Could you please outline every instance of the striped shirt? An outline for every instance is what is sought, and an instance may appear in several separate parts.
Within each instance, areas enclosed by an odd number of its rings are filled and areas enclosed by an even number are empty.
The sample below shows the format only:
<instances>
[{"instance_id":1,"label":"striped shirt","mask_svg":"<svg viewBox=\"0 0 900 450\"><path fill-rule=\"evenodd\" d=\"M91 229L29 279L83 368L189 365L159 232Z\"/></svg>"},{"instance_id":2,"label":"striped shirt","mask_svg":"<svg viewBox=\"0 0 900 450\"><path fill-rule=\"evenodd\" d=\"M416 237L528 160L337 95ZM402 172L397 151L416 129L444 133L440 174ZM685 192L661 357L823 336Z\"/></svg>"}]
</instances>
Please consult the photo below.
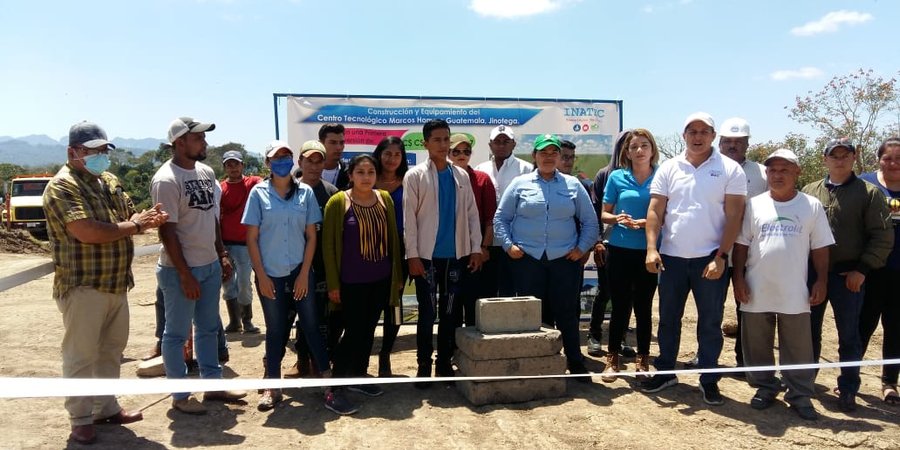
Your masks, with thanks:
<instances>
[{"instance_id":1,"label":"striped shirt","mask_svg":"<svg viewBox=\"0 0 900 450\"><path fill-rule=\"evenodd\" d=\"M127 237L104 244L84 244L66 232L66 225L77 220L87 219L110 223L118 223L128 221L134 212L133 204L116 177L108 172L103 172L99 178L73 170L65 164L48 184L43 196L43 204L45 212L55 271L53 294L54 299L62 299L70 289L81 286L94 288L98 291L119 294L124 293L134 285L131 267L134 251L132 237Z\"/></svg>"}]
</instances>

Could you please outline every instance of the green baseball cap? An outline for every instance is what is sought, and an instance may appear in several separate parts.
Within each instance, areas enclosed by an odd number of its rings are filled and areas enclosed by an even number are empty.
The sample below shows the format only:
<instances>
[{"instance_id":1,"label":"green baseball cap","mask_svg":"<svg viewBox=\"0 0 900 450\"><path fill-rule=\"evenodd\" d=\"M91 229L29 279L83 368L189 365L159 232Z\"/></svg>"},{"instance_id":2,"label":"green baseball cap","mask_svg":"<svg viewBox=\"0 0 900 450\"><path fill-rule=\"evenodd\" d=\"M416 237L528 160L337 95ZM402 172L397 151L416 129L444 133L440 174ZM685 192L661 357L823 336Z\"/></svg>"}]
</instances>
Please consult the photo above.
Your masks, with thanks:
<instances>
[{"instance_id":1,"label":"green baseball cap","mask_svg":"<svg viewBox=\"0 0 900 450\"><path fill-rule=\"evenodd\" d=\"M555 135L551 134L544 134L539 136L535 139L534 150L536 151L540 151L547 147L552 145L557 147L559 150L561 147L561 142L559 138Z\"/></svg>"}]
</instances>

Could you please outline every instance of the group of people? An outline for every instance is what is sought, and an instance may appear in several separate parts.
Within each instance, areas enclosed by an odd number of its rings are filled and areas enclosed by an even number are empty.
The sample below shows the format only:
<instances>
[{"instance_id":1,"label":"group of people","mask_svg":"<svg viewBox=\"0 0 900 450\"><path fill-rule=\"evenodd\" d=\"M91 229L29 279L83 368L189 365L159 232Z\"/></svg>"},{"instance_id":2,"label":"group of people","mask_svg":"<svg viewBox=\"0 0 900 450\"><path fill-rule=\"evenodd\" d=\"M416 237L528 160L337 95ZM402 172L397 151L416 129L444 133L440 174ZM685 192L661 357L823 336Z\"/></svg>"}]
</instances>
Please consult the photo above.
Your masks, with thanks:
<instances>
[{"instance_id":1,"label":"group of people","mask_svg":"<svg viewBox=\"0 0 900 450\"><path fill-rule=\"evenodd\" d=\"M637 332L636 371L642 374L641 390L652 393L677 384L676 376L651 373L652 299L659 294L657 371L676 368L686 298L691 291L697 306L698 368L716 368L723 345L721 326L729 279L733 284L741 327L736 353L739 366L773 365L774 332L778 327L781 364L818 361L825 303L831 301L838 330L840 361L859 361L880 318L884 329L884 358L898 358L898 305L890 296L889 281L900 272L900 139L887 139L878 151L881 170L857 178L852 171L856 149L848 140L832 140L824 150L827 177L798 191L799 158L785 148L770 154L762 165L746 160L750 126L740 118L726 120L718 134L710 115L695 112L684 123L685 152L660 164L657 143L648 129L625 130L617 138L609 166L601 170L592 186L572 175L576 145L551 134L535 136L530 163L513 156L517 137L512 127L498 126L489 133L490 160L471 168L474 139L436 118L422 127L427 160L410 168L404 143L398 137L385 137L371 153L343 160L344 126L323 124L318 137L297 148L275 140L264 150L269 177L244 176L241 152L223 154L226 177L220 182L206 164L206 136L216 125L181 116L170 124L168 138L173 155L152 178L153 207L138 213L114 175L108 172L110 143L101 127L84 121L70 128L67 163L48 185L44 198L56 272L53 295L64 319L63 377L116 377L129 331L126 291L132 286L133 235L157 227L162 243L158 268L158 346L168 379L187 376L184 347L192 339L201 378L221 378L227 355L224 332L259 332L252 322L252 274L265 320L264 377L366 377L378 320L383 317L383 338L378 360L378 376L392 376L390 354L402 320L399 306L405 283L414 281L418 306L416 377L452 377L456 327L475 324L475 299L500 296L534 296L542 300L542 322L560 330L570 374L587 374L579 329L583 266L593 253L601 289L592 314L588 351L598 349L607 292L613 304L603 382L614 382L621 368L624 337L634 311ZM74 441L88 444L96 439L94 424L141 421L141 414L124 411L112 396L67 398ZM785 401L804 419L817 418L811 402L815 370L784 370ZM384 394L376 383L327 388L323 405L341 415L359 410L343 392L349 390L373 397ZM747 380L759 390L749 403L760 410L773 404L782 382L771 372L746 372ZM837 382L841 408L852 411L860 384L858 367L844 367ZM710 405L723 404L716 373L699 376L703 400ZM204 414L207 408L190 393L174 393L172 407L187 414ZM884 400L896 403L898 366L883 367ZM297 362L282 375L285 347L296 323ZM270 411L283 397L280 389L261 390L257 408ZM205 392L204 401L237 401L247 395L240 391ZM218 313L222 283L229 322L224 325ZM434 319L439 319L435 346Z\"/></svg>"}]
</instances>

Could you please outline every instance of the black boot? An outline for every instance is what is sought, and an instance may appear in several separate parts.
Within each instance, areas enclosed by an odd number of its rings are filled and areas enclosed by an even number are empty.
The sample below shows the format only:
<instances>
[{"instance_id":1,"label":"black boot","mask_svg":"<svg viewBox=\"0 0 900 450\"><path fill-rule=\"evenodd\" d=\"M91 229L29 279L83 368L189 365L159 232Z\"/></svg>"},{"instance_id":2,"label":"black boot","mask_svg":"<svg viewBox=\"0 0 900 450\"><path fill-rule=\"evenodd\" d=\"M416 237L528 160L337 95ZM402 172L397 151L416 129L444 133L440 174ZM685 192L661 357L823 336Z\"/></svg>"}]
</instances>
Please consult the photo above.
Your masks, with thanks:
<instances>
[{"instance_id":1,"label":"black boot","mask_svg":"<svg viewBox=\"0 0 900 450\"><path fill-rule=\"evenodd\" d=\"M241 325L239 307L236 299L227 299L225 300L229 321L225 328L225 332L229 333L242 331L240 330L242 329Z\"/></svg>"},{"instance_id":2,"label":"black boot","mask_svg":"<svg viewBox=\"0 0 900 450\"><path fill-rule=\"evenodd\" d=\"M243 328L244 333L248 333L252 334L259 333L260 329L252 324L252 304L250 305L240 305Z\"/></svg>"}]
</instances>

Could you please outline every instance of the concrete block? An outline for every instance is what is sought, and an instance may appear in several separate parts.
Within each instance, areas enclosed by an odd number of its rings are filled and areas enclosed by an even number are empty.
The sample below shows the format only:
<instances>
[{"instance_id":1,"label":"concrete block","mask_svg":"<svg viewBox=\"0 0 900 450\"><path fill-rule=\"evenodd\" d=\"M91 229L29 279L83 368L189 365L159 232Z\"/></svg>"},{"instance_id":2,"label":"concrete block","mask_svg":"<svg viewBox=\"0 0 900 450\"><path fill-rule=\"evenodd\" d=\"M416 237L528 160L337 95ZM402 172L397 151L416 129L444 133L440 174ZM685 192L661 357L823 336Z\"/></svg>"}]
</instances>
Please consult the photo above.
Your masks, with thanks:
<instances>
[{"instance_id":1,"label":"concrete block","mask_svg":"<svg viewBox=\"0 0 900 450\"><path fill-rule=\"evenodd\" d=\"M140 362L135 374L139 377L156 377L165 376L165 371L162 356L158 356L149 360Z\"/></svg>"},{"instance_id":2,"label":"concrete block","mask_svg":"<svg viewBox=\"0 0 900 450\"><path fill-rule=\"evenodd\" d=\"M542 328L538 331L518 333L498 334L486 334L478 331L476 327L461 327L456 329L456 341L458 350L473 360L487 360L540 357L558 354L562 348L560 331Z\"/></svg>"},{"instance_id":3,"label":"concrete block","mask_svg":"<svg viewBox=\"0 0 900 450\"><path fill-rule=\"evenodd\" d=\"M495 381L485 382L457 381L455 384L460 392L471 404L478 405L512 403L524 402L541 399L562 397L566 395L566 382L564 378L557 379L535 379Z\"/></svg>"},{"instance_id":4,"label":"concrete block","mask_svg":"<svg viewBox=\"0 0 900 450\"><path fill-rule=\"evenodd\" d=\"M512 376L519 375L526 376L549 375L561 375L566 373L567 365L566 357L558 353L550 356L541 356L525 358L516 358L485 360L475 360L461 352L457 352L455 360L459 369L459 376L468 376L472 377L483 376Z\"/></svg>"},{"instance_id":5,"label":"concrete block","mask_svg":"<svg viewBox=\"0 0 900 450\"><path fill-rule=\"evenodd\" d=\"M476 328L483 333L504 333L528 331L536 331L540 329L541 323L541 300L534 297L502 297L498 298L486 298L477 300L475 312L476 316Z\"/></svg>"}]
</instances>

